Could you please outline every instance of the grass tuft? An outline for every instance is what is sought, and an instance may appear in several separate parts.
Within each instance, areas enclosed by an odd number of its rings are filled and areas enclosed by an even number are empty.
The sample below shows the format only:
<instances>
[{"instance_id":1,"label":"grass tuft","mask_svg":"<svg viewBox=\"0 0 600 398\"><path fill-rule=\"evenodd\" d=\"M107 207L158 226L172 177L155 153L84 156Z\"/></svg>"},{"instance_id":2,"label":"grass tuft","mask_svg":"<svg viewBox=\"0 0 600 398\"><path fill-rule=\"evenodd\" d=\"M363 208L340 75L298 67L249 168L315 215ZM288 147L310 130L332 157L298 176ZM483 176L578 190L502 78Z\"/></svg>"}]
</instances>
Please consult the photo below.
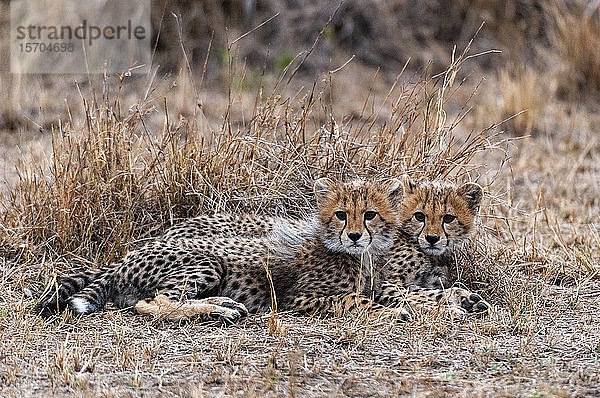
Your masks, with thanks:
<instances>
[{"instance_id":1,"label":"grass tuft","mask_svg":"<svg viewBox=\"0 0 600 398\"><path fill-rule=\"evenodd\" d=\"M19 164L17 182L0 202L3 228L0 232L1 255L40 259L46 256L64 256L95 267L110 262L124 253L132 242L152 236L181 219L211 211L244 211L299 214L310 209L312 180L325 175L339 179L361 176L380 178L409 173L416 177L460 179L478 173L471 161L475 155L495 146L491 128L459 138L454 134L464 113L448 121L444 106L452 94L455 76L463 65L466 52L458 57L445 72L434 77L421 75L400 84L401 75L380 104L368 91L360 117L353 118L338 117L328 94L336 79L329 73L309 90L301 89L292 97L285 97L281 88L263 97L266 88L260 90L249 117L237 121L234 115L245 106L230 95L221 128L197 122L203 118L201 109L174 124L169 107L169 97L158 93L132 104L125 102L121 95L127 82L123 75L116 81L105 77L101 82L101 96L91 88L81 94L84 116L80 122L67 121L52 129L52 155L43 162ZM148 81L148 92L159 91L160 82ZM162 113L162 122L154 130L149 123L157 118Z\"/></svg>"}]
</instances>

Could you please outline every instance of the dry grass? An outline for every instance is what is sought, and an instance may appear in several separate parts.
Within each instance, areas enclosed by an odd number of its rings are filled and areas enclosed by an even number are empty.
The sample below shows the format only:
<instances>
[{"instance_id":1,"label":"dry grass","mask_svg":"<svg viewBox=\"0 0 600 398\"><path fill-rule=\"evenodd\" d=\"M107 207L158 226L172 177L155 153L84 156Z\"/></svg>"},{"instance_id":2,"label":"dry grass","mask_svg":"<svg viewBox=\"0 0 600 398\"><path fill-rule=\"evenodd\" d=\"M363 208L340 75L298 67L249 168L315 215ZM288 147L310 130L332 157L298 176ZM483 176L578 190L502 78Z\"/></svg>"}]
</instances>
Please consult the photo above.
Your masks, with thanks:
<instances>
[{"instance_id":1,"label":"dry grass","mask_svg":"<svg viewBox=\"0 0 600 398\"><path fill-rule=\"evenodd\" d=\"M476 154L493 146L492 127L459 139L454 133L465 112L448 119L444 106L452 92L454 80L464 60L461 55L444 73L436 77L417 76L402 83L399 76L384 98L376 100L371 92L366 95L359 115L347 118L338 116L328 95L334 78L330 72L307 89L302 88L289 97L282 97L280 88L269 95L261 95L267 88L260 90L249 113L246 104L231 88L221 126L208 123L198 107L192 114L175 121L169 107L168 94L157 92L162 83L147 81L147 95L134 104L124 103L119 94L124 92L125 78L101 81L101 91L92 84L81 97L85 117L80 121L69 119L52 128L52 158L45 161L20 164L18 180L2 202L4 233L0 237L4 254L39 258L45 255L64 255L89 259L95 264L102 264L121 254L134 239L144 238L179 219L209 211L305 212L309 206L312 181L324 174L338 179L359 176L387 177L407 172L417 177L463 178L476 172L477 167L469 162ZM157 126L150 122L162 113L163 123Z\"/></svg>"},{"instance_id":2,"label":"dry grass","mask_svg":"<svg viewBox=\"0 0 600 398\"><path fill-rule=\"evenodd\" d=\"M524 136L537 133L542 130L543 116L549 101L554 94L555 89L552 85L553 80L549 81L531 68L522 66L516 66L510 69L502 69L495 80L497 84L496 93L492 98L496 98L497 102L486 109L485 118L493 117L505 119L512 118L505 127L517 136Z\"/></svg>"},{"instance_id":3,"label":"dry grass","mask_svg":"<svg viewBox=\"0 0 600 398\"><path fill-rule=\"evenodd\" d=\"M597 4L581 4L577 3L569 5L557 1L549 8L552 25L552 38L554 46L560 51L560 55L567 61L571 70L564 71L568 75L573 76L578 88L585 91L596 92L600 90L600 60L596 55L600 50L600 15ZM565 86L572 86L572 82L566 82Z\"/></svg>"},{"instance_id":4,"label":"dry grass","mask_svg":"<svg viewBox=\"0 0 600 398\"><path fill-rule=\"evenodd\" d=\"M94 80L70 91L62 122L41 126L52 132L52 152L32 152L19 162L17 177L0 199L0 394L5 396L44 395L111 396L525 396L592 396L600 394L599 274L600 270L600 145L596 136L600 121L593 109L566 103L559 89L562 80L555 70L538 65L499 70L472 96L476 82L462 81L467 64L459 56L446 72L438 76L406 71L391 86L353 62L338 71L322 75L315 81L295 80L272 91L278 77L264 79L262 87L248 92L243 77L258 79L234 56L224 79L232 83L223 90L205 89L185 71L170 79ZM429 178L476 179L487 188L479 234L459 256L456 277L496 306L492 317L457 322L442 314L424 314L408 324L358 317L318 319L282 313L257 315L232 328L189 322L175 325L111 309L79 320L63 316L46 322L30 312L34 301L29 295L57 276L78 268L101 266L180 219L212 210L297 214L312 210L311 181L322 175L342 178L358 175L382 178L404 172ZM510 135L486 127L525 108L530 111L502 125ZM572 61L554 49L544 55L562 68ZM505 140L514 133L525 136L517 140ZM290 75L299 60L284 72ZM40 86L41 95L52 96Z\"/></svg>"}]
</instances>

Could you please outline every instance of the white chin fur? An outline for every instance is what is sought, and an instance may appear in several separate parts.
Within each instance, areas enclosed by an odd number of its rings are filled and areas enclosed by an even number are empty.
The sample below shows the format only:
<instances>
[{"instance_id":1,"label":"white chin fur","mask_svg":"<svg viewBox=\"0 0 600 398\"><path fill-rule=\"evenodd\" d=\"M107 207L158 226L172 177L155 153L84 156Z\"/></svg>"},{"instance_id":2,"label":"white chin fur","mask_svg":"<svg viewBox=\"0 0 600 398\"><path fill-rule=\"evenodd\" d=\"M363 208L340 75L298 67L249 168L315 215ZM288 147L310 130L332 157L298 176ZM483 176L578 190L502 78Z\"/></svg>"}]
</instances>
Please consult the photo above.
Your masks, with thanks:
<instances>
[{"instance_id":1,"label":"white chin fur","mask_svg":"<svg viewBox=\"0 0 600 398\"><path fill-rule=\"evenodd\" d=\"M353 255L360 255L369 249L361 246L347 246L343 244L337 239L324 239L323 242L327 248L333 251L344 253L347 253Z\"/></svg>"},{"instance_id":2,"label":"white chin fur","mask_svg":"<svg viewBox=\"0 0 600 398\"><path fill-rule=\"evenodd\" d=\"M79 297L75 297L71 299L70 299L69 303L74 312L78 314L86 314L90 312L91 307L89 303L86 299Z\"/></svg>"},{"instance_id":3,"label":"white chin fur","mask_svg":"<svg viewBox=\"0 0 600 398\"><path fill-rule=\"evenodd\" d=\"M345 248L348 253L354 255L360 255L367 251L365 248L358 246L350 246Z\"/></svg>"},{"instance_id":4,"label":"white chin fur","mask_svg":"<svg viewBox=\"0 0 600 398\"><path fill-rule=\"evenodd\" d=\"M437 256L443 254L447 249L447 247L440 248L428 246L427 247L423 247L420 249L424 250L422 251L429 255L433 255Z\"/></svg>"}]
</instances>

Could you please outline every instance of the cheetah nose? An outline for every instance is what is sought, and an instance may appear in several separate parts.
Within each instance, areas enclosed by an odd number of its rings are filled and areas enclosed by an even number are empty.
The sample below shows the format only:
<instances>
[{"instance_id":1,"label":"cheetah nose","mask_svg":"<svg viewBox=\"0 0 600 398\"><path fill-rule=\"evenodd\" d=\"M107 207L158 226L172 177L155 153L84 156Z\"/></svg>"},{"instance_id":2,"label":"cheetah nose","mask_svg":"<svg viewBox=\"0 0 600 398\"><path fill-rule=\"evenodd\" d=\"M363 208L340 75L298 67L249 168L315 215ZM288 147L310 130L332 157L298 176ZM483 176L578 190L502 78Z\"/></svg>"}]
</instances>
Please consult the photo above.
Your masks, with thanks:
<instances>
[{"instance_id":1,"label":"cheetah nose","mask_svg":"<svg viewBox=\"0 0 600 398\"><path fill-rule=\"evenodd\" d=\"M425 238L427 242L431 245L433 245L439 241L440 240L440 236L434 235L426 235Z\"/></svg>"},{"instance_id":2,"label":"cheetah nose","mask_svg":"<svg viewBox=\"0 0 600 398\"><path fill-rule=\"evenodd\" d=\"M348 233L348 237L354 242L358 241L362 235L361 233L354 232L352 233Z\"/></svg>"}]
</instances>

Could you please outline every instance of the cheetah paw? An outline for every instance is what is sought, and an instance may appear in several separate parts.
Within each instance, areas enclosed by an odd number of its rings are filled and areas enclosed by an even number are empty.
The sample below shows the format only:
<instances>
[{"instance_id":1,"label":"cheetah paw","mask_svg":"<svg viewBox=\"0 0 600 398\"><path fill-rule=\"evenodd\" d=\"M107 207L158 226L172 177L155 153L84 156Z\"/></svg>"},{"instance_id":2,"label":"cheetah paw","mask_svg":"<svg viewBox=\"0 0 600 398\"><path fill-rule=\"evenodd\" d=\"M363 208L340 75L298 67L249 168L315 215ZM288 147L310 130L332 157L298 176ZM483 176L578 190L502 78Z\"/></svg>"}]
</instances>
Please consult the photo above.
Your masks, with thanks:
<instances>
[{"instance_id":1,"label":"cheetah paw","mask_svg":"<svg viewBox=\"0 0 600 398\"><path fill-rule=\"evenodd\" d=\"M490 314L491 310L491 305L484 300L483 300L481 296L475 293L472 293L467 296L466 294L461 297L461 307L465 309L469 313L474 313L482 315Z\"/></svg>"},{"instance_id":2,"label":"cheetah paw","mask_svg":"<svg viewBox=\"0 0 600 398\"><path fill-rule=\"evenodd\" d=\"M163 295L158 295L152 301L145 300L139 301L136 305L136 309L140 314L149 315L153 315L165 319L177 321L195 318L199 318L204 321L220 321L226 324L232 324L247 316L248 312L244 305L226 297L211 297L204 299L191 299L180 302L174 301Z\"/></svg>"},{"instance_id":3,"label":"cheetah paw","mask_svg":"<svg viewBox=\"0 0 600 398\"><path fill-rule=\"evenodd\" d=\"M479 294L473 293L468 290L460 288L452 288L447 290L448 294L446 298L449 304L457 306L463 309L467 314L488 315L491 311L491 305L484 300Z\"/></svg>"},{"instance_id":4,"label":"cheetah paw","mask_svg":"<svg viewBox=\"0 0 600 398\"><path fill-rule=\"evenodd\" d=\"M209 313L207 318L211 320L223 321L224 323L231 324L235 323L248 315L248 311L243 304L226 297L211 297L201 300L187 300L195 305L215 305L215 310Z\"/></svg>"}]
</instances>

